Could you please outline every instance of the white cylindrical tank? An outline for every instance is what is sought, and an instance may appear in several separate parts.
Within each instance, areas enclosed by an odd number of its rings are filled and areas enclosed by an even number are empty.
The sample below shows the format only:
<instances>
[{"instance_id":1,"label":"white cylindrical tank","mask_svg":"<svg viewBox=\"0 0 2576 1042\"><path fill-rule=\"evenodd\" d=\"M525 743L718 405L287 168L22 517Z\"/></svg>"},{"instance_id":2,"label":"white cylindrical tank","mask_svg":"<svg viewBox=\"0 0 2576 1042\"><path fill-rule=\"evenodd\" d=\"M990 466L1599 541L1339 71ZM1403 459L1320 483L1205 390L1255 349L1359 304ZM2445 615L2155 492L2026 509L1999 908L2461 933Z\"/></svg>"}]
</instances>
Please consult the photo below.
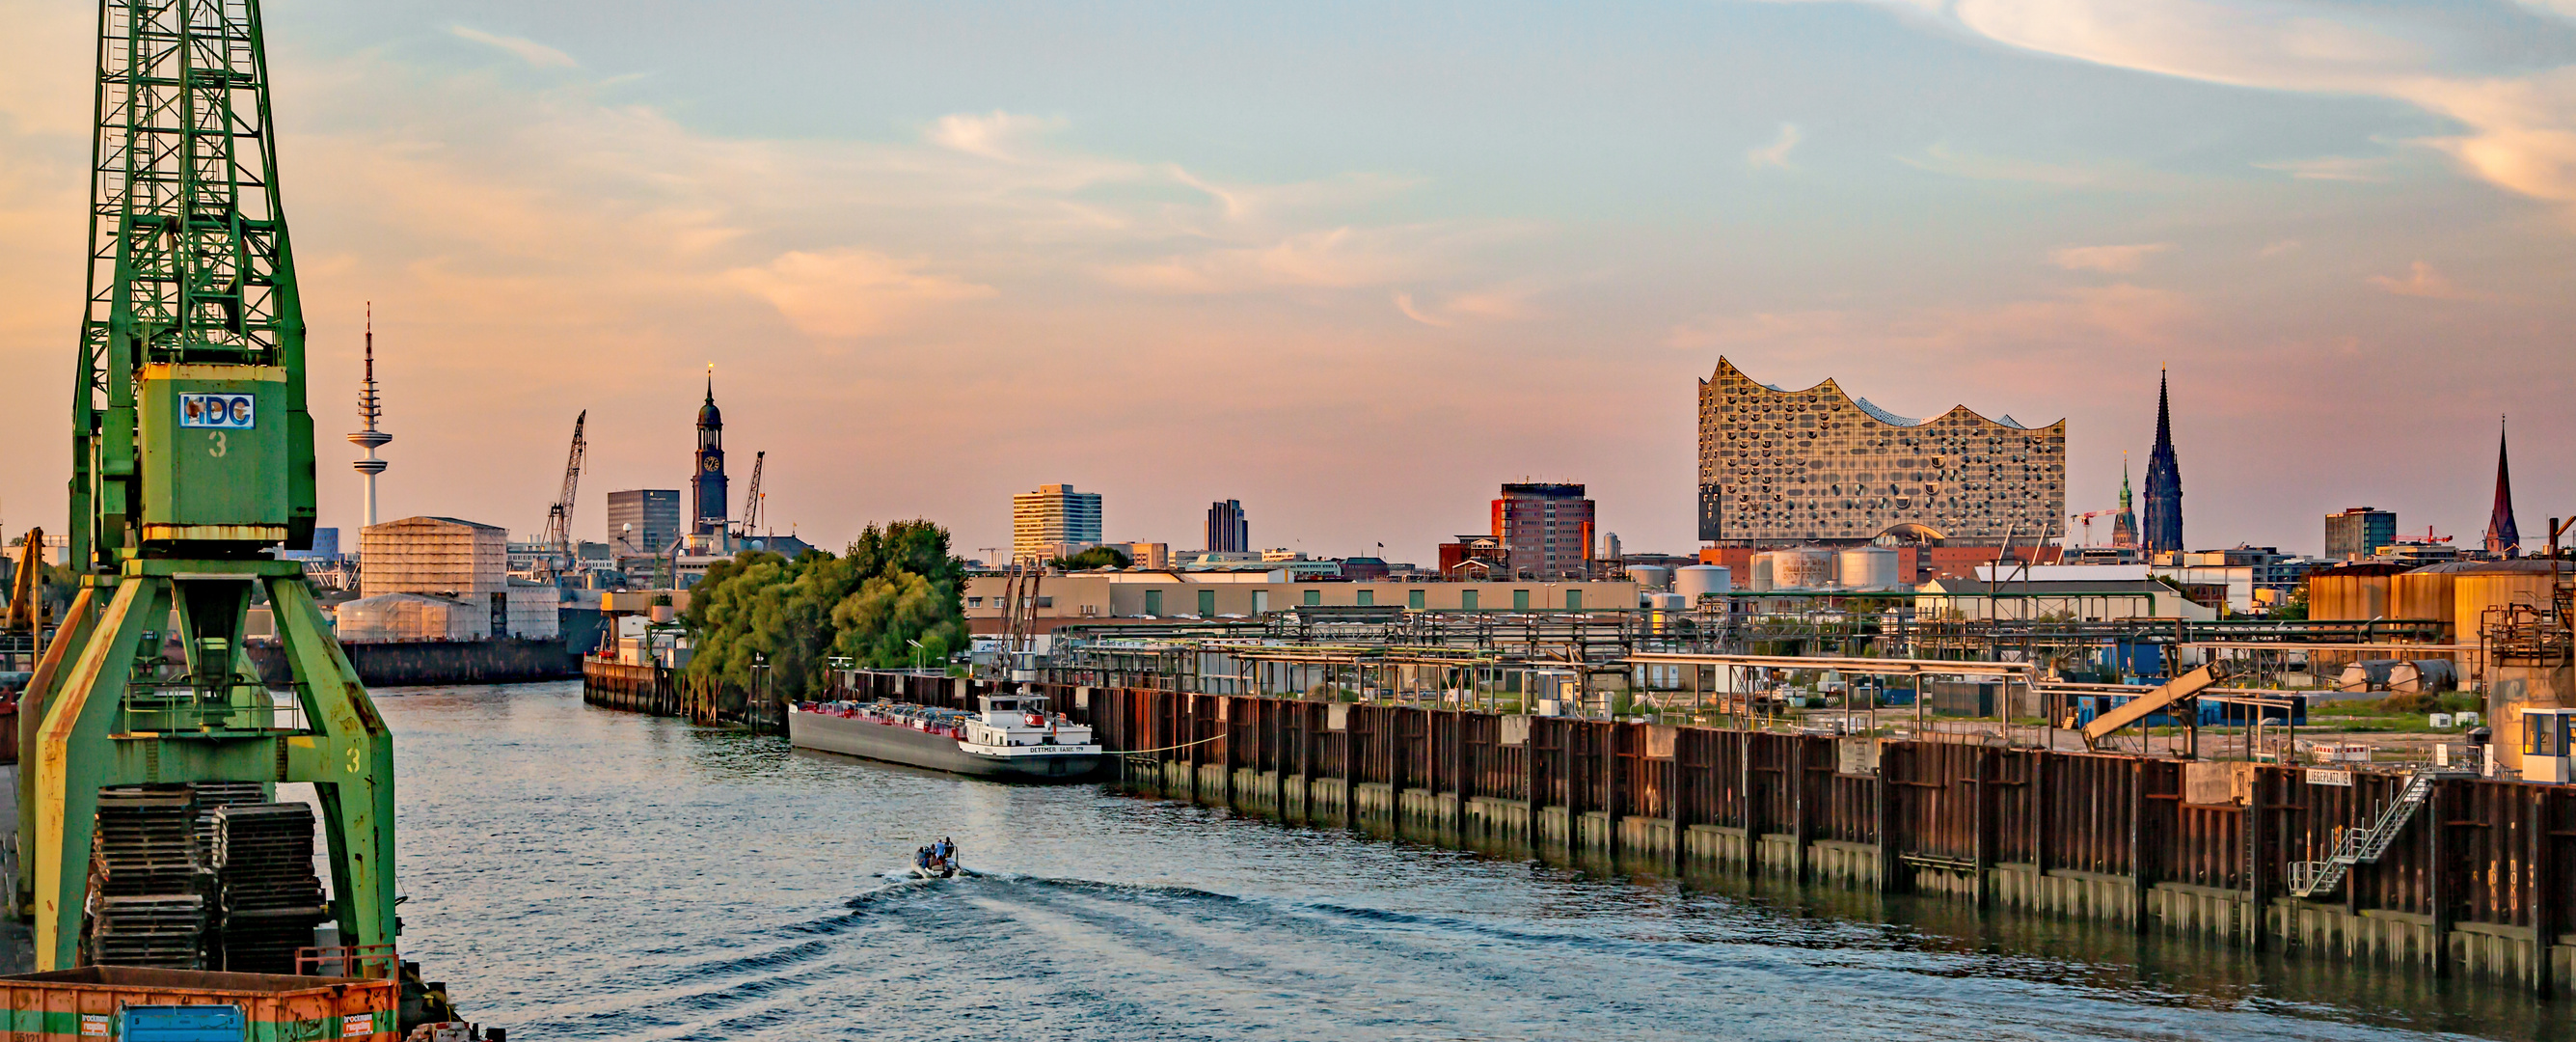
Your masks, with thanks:
<instances>
[{"instance_id":1,"label":"white cylindrical tank","mask_svg":"<svg viewBox=\"0 0 2576 1042\"><path fill-rule=\"evenodd\" d=\"M1818 590L1834 588L1837 584L1835 551L1823 548L1797 548L1772 552L1772 588L1776 590Z\"/></svg>"},{"instance_id":2,"label":"white cylindrical tank","mask_svg":"<svg viewBox=\"0 0 2576 1042\"><path fill-rule=\"evenodd\" d=\"M1657 610L1672 611L1686 610L1691 606L1687 597L1678 593L1659 593L1648 593L1647 598L1650 607Z\"/></svg>"},{"instance_id":3,"label":"white cylindrical tank","mask_svg":"<svg viewBox=\"0 0 2576 1042\"><path fill-rule=\"evenodd\" d=\"M1702 564L1682 567L1676 571L1674 578L1674 593L1683 598L1686 605L1695 605L1705 595L1724 595L1732 592L1731 568Z\"/></svg>"},{"instance_id":4,"label":"white cylindrical tank","mask_svg":"<svg viewBox=\"0 0 2576 1042\"><path fill-rule=\"evenodd\" d=\"M1650 591L1659 591L1669 588L1672 572L1666 567L1654 565L1630 565L1625 568L1625 574L1643 590Z\"/></svg>"},{"instance_id":5,"label":"white cylindrical tank","mask_svg":"<svg viewBox=\"0 0 2576 1042\"><path fill-rule=\"evenodd\" d=\"M1747 588L1753 592L1770 592L1776 588L1775 577L1775 563L1772 552L1766 551L1753 554L1750 560L1751 575Z\"/></svg>"},{"instance_id":6,"label":"white cylindrical tank","mask_svg":"<svg viewBox=\"0 0 2576 1042\"><path fill-rule=\"evenodd\" d=\"M1898 551L1893 548L1870 546L1842 550L1838 555L1839 583L1843 588L1858 591L1878 591L1893 590L1900 585Z\"/></svg>"}]
</instances>

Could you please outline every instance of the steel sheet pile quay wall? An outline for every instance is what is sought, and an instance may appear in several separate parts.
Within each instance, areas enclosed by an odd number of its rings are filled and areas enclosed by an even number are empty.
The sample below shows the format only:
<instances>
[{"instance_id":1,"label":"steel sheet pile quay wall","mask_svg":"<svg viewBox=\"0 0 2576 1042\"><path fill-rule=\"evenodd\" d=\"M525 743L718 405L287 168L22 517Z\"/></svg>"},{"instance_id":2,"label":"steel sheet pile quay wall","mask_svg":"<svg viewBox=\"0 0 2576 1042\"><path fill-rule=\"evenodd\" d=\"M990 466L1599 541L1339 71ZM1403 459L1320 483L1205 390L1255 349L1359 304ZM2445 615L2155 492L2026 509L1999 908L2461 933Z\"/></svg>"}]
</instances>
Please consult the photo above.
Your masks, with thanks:
<instances>
[{"instance_id":1,"label":"steel sheet pile quay wall","mask_svg":"<svg viewBox=\"0 0 2576 1042\"><path fill-rule=\"evenodd\" d=\"M759 732L783 732L785 721L782 705L738 689L656 665L628 665L586 656L581 659L585 701L593 705L660 716L682 717L701 724L739 724ZM854 697L847 692L828 692L816 696L824 698Z\"/></svg>"},{"instance_id":2,"label":"steel sheet pile quay wall","mask_svg":"<svg viewBox=\"0 0 2576 1042\"><path fill-rule=\"evenodd\" d=\"M1737 874L1878 892L1944 896L1984 908L2082 918L2328 958L2472 974L2547 994L2575 983L2576 788L2444 777L2380 861L2355 865L2337 890L2301 899L2288 889L2290 864L2328 859L2347 830L2366 828L2406 785L2406 776L2345 770L1498 714L1447 708L1033 684L1113 750L1151 750L1122 758L1124 786L1303 824L1354 828L1514 856L1535 855L1671 874ZM962 707L991 682L854 672L845 695Z\"/></svg>"}]
</instances>

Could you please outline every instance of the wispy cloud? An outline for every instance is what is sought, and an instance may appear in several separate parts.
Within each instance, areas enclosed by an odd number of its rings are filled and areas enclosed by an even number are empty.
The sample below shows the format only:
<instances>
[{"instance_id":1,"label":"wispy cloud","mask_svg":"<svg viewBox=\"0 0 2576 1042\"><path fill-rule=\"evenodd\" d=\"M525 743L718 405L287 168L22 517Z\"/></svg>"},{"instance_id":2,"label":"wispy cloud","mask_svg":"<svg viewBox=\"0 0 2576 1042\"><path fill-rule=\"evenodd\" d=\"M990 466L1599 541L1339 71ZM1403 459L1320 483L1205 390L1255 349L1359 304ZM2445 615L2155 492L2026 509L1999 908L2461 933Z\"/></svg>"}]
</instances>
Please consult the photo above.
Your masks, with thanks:
<instances>
[{"instance_id":1,"label":"wispy cloud","mask_svg":"<svg viewBox=\"0 0 2576 1042\"><path fill-rule=\"evenodd\" d=\"M2417 260L2412 263L2409 274L2402 278L2384 275L2371 276L2368 281L2382 290L2395 295L2431 299L2461 301L2490 299L2489 295L2459 287L2427 261Z\"/></svg>"},{"instance_id":2,"label":"wispy cloud","mask_svg":"<svg viewBox=\"0 0 2576 1042\"><path fill-rule=\"evenodd\" d=\"M2300 250L2304 244L2297 240L2279 240L2267 244L2257 251L2257 256L2263 258L2271 258L2286 255Z\"/></svg>"},{"instance_id":3,"label":"wispy cloud","mask_svg":"<svg viewBox=\"0 0 2576 1042\"><path fill-rule=\"evenodd\" d=\"M2087 349L2106 337L2137 344L2172 343L2183 326L2197 319L2201 310L2189 297L2170 291L2122 283L2072 289L2053 295L1977 307L1929 307L1888 314L1828 310L1738 313L1708 316L1677 327L1666 337L1666 345L1694 350L1716 350L1760 346L1857 358L1886 357L1879 352L1927 352L1981 354L1998 350L2031 351Z\"/></svg>"},{"instance_id":4,"label":"wispy cloud","mask_svg":"<svg viewBox=\"0 0 2576 1042\"><path fill-rule=\"evenodd\" d=\"M1369 229L1347 226L1300 233L1266 244L1198 251L1148 262L1113 266L1103 273L1111 282L1131 288L1183 294L1215 294L1290 287L1336 289L1382 286L1420 277L1433 269L1432 229L1424 227Z\"/></svg>"},{"instance_id":5,"label":"wispy cloud","mask_svg":"<svg viewBox=\"0 0 2576 1042\"><path fill-rule=\"evenodd\" d=\"M2576 207L2576 65L2525 75L2461 75L2443 5L2410 8L2356 7L2299 0L2233 7L2204 0L1954 0L1947 12L1959 26L2010 46L2117 67L2235 86L2313 93L2393 98L2461 123L2466 133L2425 140L2489 183L2526 196ZM2564 14L2576 0L2525 0L2526 7ZM2337 177L2336 167L2313 168L2306 176Z\"/></svg>"},{"instance_id":6,"label":"wispy cloud","mask_svg":"<svg viewBox=\"0 0 2576 1042\"><path fill-rule=\"evenodd\" d=\"M725 275L734 285L773 304L797 329L817 336L841 338L882 334L932 306L994 296L994 288L924 271L925 260L898 259L862 250L835 249L820 252L790 251L761 266L734 269Z\"/></svg>"},{"instance_id":7,"label":"wispy cloud","mask_svg":"<svg viewBox=\"0 0 2576 1042\"><path fill-rule=\"evenodd\" d=\"M2061 248L2050 253L2051 263L2068 270L2085 270L2109 273L2130 273L2139 270L2148 256L2173 250L2171 243L2115 245Z\"/></svg>"},{"instance_id":8,"label":"wispy cloud","mask_svg":"<svg viewBox=\"0 0 2576 1042\"><path fill-rule=\"evenodd\" d=\"M1416 322L1439 328L1448 328L1463 321L1486 322L1520 322L1540 318L1542 313L1532 300L1533 292L1527 285L1507 285L1447 295L1437 306L1417 304L1413 293L1401 291L1393 293L1393 300L1399 311Z\"/></svg>"},{"instance_id":9,"label":"wispy cloud","mask_svg":"<svg viewBox=\"0 0 2576 1042\"><path fill-rule=\"evenodd\" d=\"M535 68L579 68L579 62L562 50L521 37L502 35L460 25L450 27L449 32L458 38L492 47L516 57Z\"/></svg>"},{"instance_id":10,"label":"wispy cloud","mask_svg":"<svg viewBox=\"0 0 2576 1042\"><path fill-rule=\"evenodd\" d=\"M2007 157L1992 156L1957 150L1945 143L1934 143L1918 156L1900 155L1896 157L1902 163L1928 172L1969 179L2007 181L2063 186L2086 186L2100 184L2104 179L2098 171L2078 166L2051 164Z\"/></svg>"},{"instance_id":11,"label":"wispy cloud","mask_svg":"<svg viewBox=\"0 0 2576 1042\"><path fill-rule=\"evenodd\" d=\"M1757 168L1766 167L1788 169L1790 154L1802 140L1801 130L1794 124L1783 122L1775 139L1768 144L1750 150L1747 155L1747 165Z\"/></svg>"},{"instance_id":12,"label":"wispy cloud","mask_svg":"<svg viewBox=\"0 0 2576 1042\"><path fill-rule=\"evenodd\" d=\"M1532 291L1524 287L1499 287L1484 290L1460 293L1449 297L1444 306L1451 313L1496 321L1526 321L1543 317L1543 312L1533 299Z\"/></svg>"},{"instance_id":13,"label":"wispy cloud","mask_svg":"<svg viewBox=\"0 0 2576 1042\"><path fill-rule=\"evenodd\" d=\"M997 110L987 113L945 115L936 121L925 135L932 143L958 151L994 159L1017 161L1023 158L1022 150L1031 139L1063 127L1062 119L1038 117Z\"/></svg>"},{"instance_id":14,"label":"wispy cloud","mask_svg":"<svg viewBox=\"0 0 2576 1042\"><path fill-rule=\"evenodd\" d=\"M2364 158L2340 156L2326 156L2307 159L2254 163L2254 167L2287 174L2298 179L2355 182L2373 182L2385 179L2385 170L2391 161L2385 157Z\"/></svg>"},{"instance_id":15,"label":"wispy cloud","mask_svg":"<svg viewBox=\"0 0 2576 1042\"><path fill-rule=\"evenodd\" d=\"M1407 317L1419 323L1437 328L1447 328L1453 324L1450 320L1426 314L1415 305L1413 295L1408 292L1397 291L1393 294L1392 299L1399 311Z\"/></svg>"}]
</instances>

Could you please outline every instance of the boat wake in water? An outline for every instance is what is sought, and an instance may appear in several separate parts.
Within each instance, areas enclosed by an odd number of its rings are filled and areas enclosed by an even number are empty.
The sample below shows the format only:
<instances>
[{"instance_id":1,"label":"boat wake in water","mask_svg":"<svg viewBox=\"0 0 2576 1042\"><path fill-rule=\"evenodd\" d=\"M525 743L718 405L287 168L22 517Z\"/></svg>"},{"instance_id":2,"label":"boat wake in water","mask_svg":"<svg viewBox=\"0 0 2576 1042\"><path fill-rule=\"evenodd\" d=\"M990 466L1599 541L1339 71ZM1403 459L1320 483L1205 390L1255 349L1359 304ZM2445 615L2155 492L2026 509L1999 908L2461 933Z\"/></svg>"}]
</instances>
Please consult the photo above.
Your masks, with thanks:
<instances>
[{"instance_id":1,"label":"boat wake in water","mask_svg":"<svg viewBox=\"0 0 2576 1042\"><path fill-rule=\"evenodd\" d=\"M1805 947L1771 938L1639 937L1602 933L1582 915L1560 924L1504 926L1470 919L1217 894L1195 889L990 874L931 886L911 881L866 890L826 915L757 941L753 951L681 966L639 990L662 997L529 1028L538 1037L728 1038L897 1037L971 1032L976 1038L1063 1040L1409 1038L1555 1039L1858 1038L2381 1038L2391 1032L2253 1012L2136 1004L2136 996L2071 985L2008 982L1957 973L1944 957L1882 946ZM592 1036L583 1022L616 1022L618 1031Z\"/></svg>"}]
</instances>

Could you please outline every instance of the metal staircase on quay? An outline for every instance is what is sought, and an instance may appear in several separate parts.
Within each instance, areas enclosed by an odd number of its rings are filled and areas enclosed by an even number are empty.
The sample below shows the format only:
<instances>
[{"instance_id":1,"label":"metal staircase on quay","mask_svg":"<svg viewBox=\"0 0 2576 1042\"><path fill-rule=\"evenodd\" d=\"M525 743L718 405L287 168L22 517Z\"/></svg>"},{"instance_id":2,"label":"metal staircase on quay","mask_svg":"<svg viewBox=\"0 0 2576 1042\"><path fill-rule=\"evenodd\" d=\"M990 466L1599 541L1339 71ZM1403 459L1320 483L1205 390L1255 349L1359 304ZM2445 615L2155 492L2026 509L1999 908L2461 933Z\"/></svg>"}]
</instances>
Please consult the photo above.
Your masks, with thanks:
<instances>
[{"instance_id":1,"label":"metal staircase on quay","mask_svg":"<svg viewBox=\"0 0 2576 1042\"><path fill-rule=\"evenodd\" d=\"M2426 803L2435 782L2444 772L2432 768L2414 771L2397 797L2385 807L2369 828L2346 829L2341 835L2334 852L2326 860L2290 862L2286 880L2291 894L2302 899L2334 892L2355 865L2378 862L2410 819Z\"/></svg>"}]
</instances>

